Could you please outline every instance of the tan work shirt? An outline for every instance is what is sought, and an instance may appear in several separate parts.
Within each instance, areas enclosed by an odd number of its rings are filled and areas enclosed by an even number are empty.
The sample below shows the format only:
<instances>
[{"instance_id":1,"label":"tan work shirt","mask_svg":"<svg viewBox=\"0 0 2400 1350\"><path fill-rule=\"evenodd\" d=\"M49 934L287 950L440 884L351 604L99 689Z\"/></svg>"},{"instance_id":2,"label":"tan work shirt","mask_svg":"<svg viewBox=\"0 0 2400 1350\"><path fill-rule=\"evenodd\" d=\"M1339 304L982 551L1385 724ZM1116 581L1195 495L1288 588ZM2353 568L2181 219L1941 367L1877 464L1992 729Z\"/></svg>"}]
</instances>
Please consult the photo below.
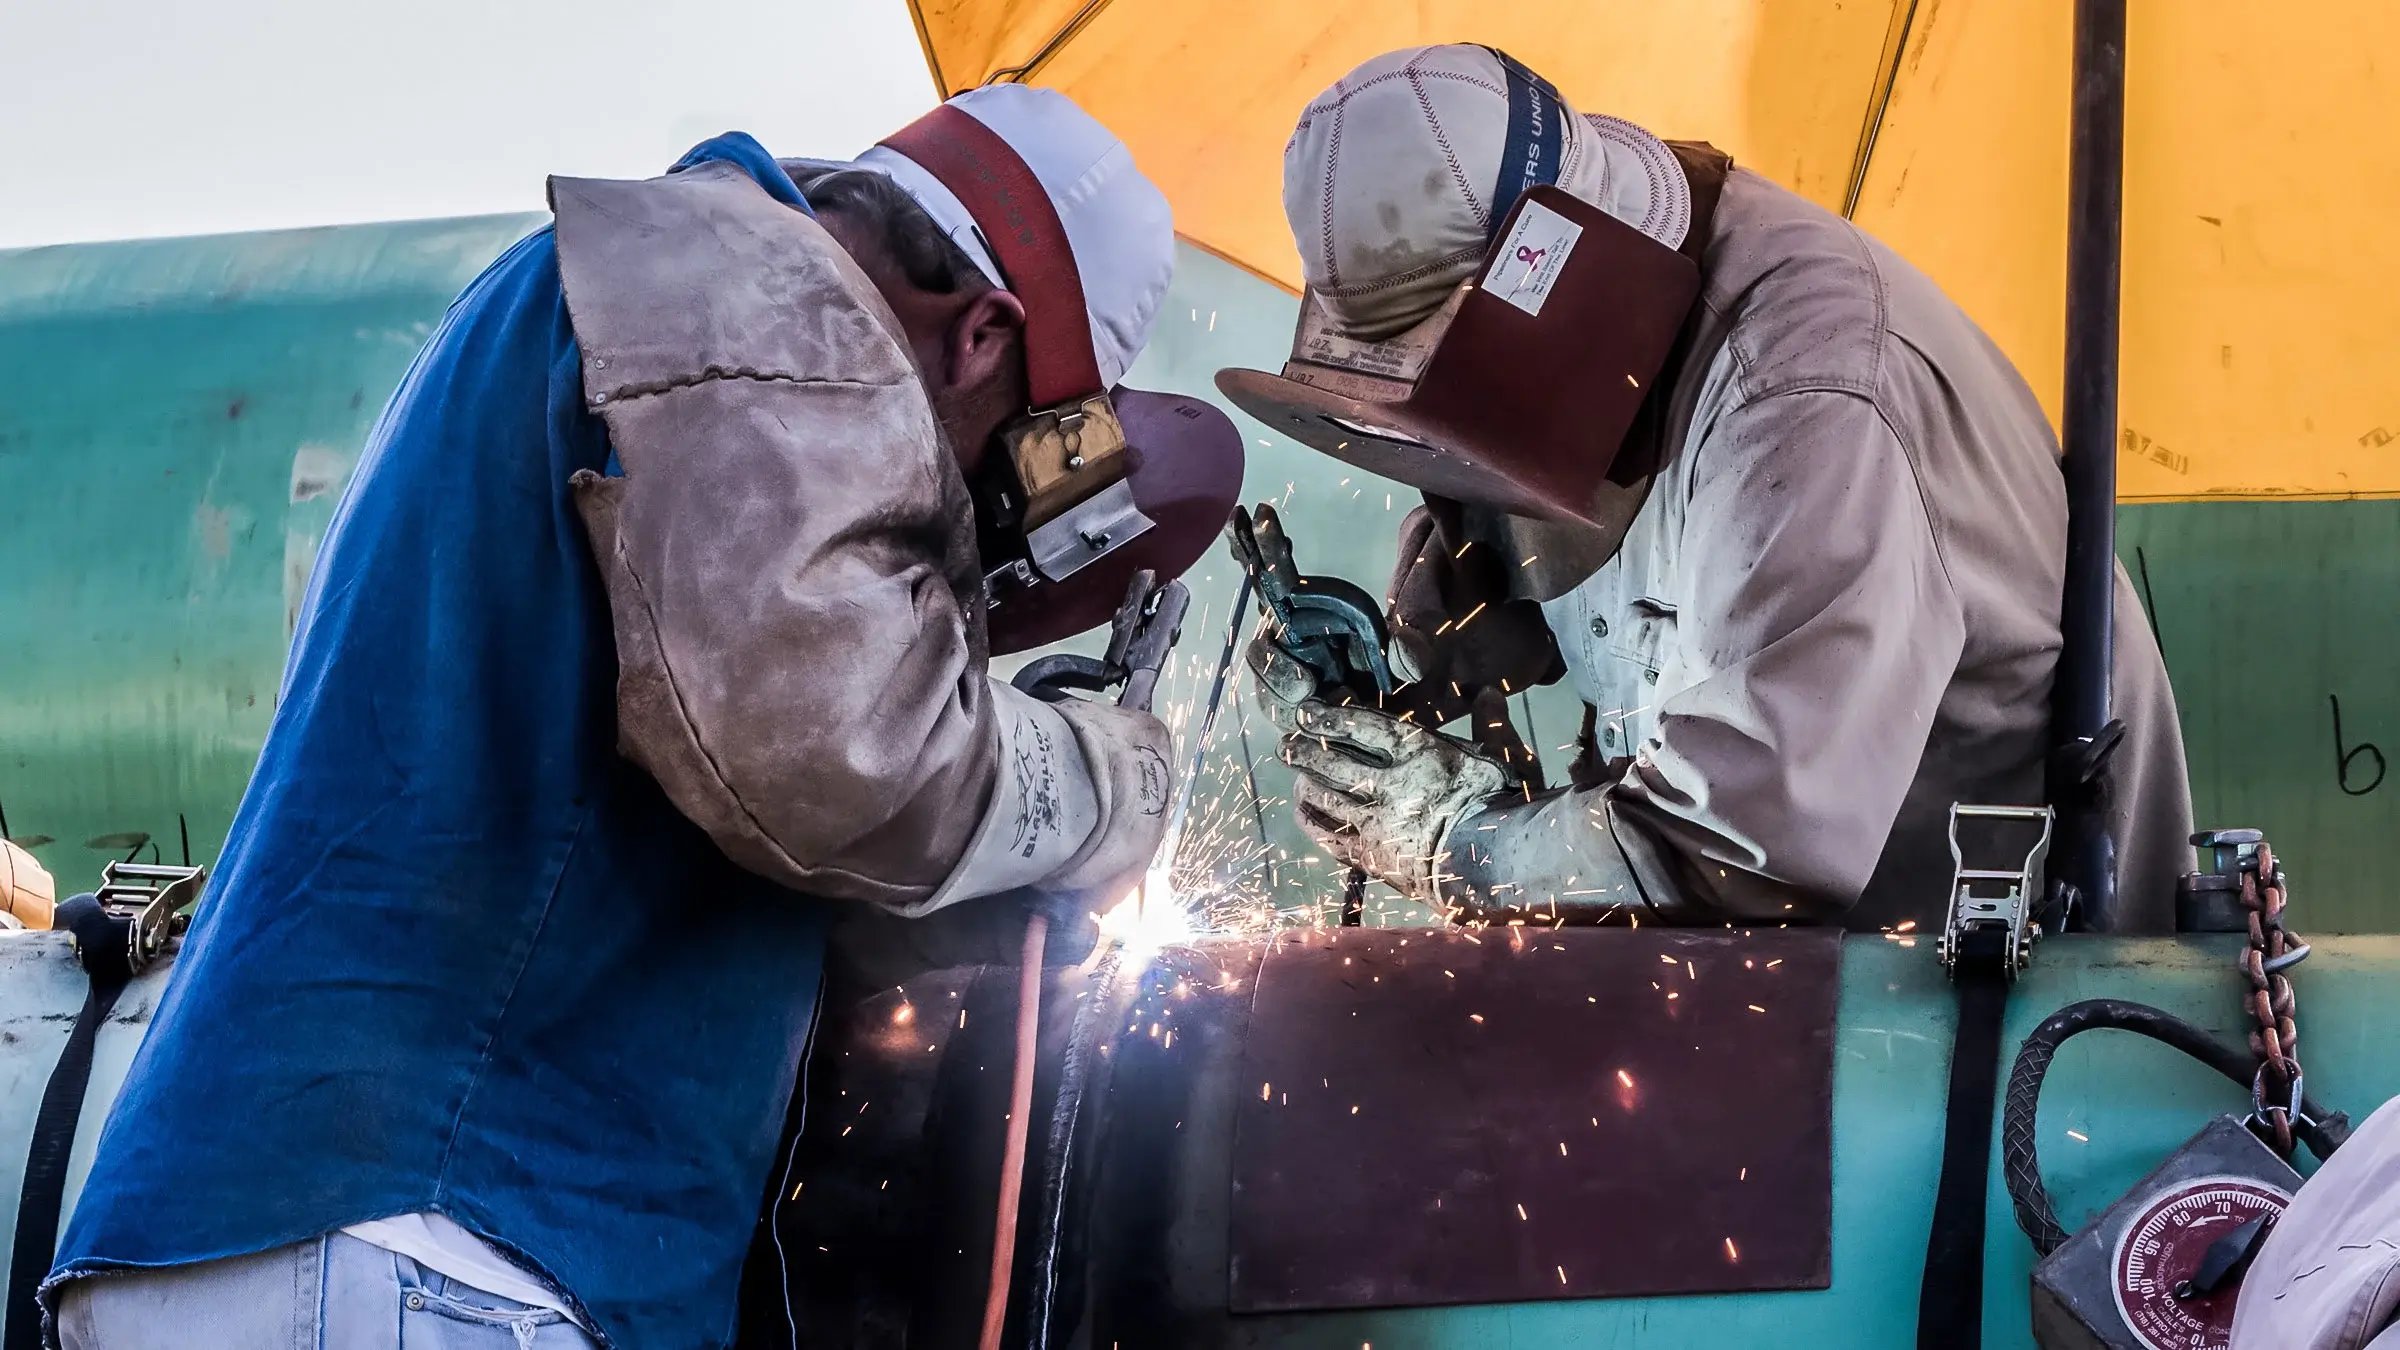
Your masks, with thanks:
<instances>
[{"instance_id":1,"label":"tan work shirt","mask_svg":"<svg viewBox=\"0 0 2400 1350\"><path fill-rule=\"evenodd\" d=\"M2042 803L2065 552L2066 506L2057 442L2033 394L2005 356L1929 279L1855 226L1747 171L1733 173L1714 217L1695 341L1667 404L1662 468L1618 555L1578 587L1544 606L1578 690L1600 713L1601 751L1635 760L1619 781L1594 792L1648 898L1697 919L1838 919L1859 929L1941 917L1953 868L1945 832L1951 803ZM2173 697L2151 629L2119 568L2112 706L2130 729L2115 758L2120 928L2170 931L2174 880L2189 864L2190 799Z\"/></svg>"}]
</instances>

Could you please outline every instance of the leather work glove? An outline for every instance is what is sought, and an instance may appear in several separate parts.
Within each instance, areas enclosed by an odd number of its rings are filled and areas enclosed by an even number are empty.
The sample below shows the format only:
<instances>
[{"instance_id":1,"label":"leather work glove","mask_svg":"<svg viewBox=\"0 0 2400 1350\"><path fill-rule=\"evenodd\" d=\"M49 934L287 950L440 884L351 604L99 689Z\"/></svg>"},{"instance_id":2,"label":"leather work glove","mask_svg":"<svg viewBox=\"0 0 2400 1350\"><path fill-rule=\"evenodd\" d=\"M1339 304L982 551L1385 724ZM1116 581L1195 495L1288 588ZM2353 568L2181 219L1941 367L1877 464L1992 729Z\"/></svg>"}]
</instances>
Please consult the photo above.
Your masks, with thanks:
<instances>
[{"instance_id":1,"label":"leather work glove","mask_svg":"<svg viewBox=\"0 0 2400 1350\"><path fill-rule=\"evenodd\" d=\"M1442 904L1446 843L1458 822L1500 794L1520 791L1520 779L1477 746L1369 708L1306 701L1294 708L1295 730L1283 739L1282 759L1297 771L1294 805L1303 829L1333 856L1421 903Z\"/></svg>"},{"instance_id":2,"label":"leather work glove","mask_svg":"<svg viewBox=\"0 0 2400 1350\"><path fill-rule=\"evenodd\" d=\"M1139 882L1162 844L1173 783L1173 734L1149 711L1069 697L1051 705L1016 696L1026 713L1059 719L1051 744L1078 752L1088 797L1076 813L1091 821L1090 832L1070 856L1053 860L1036 885L1021 885L953 902L910 918L869 904L849 907L829 934L829 954L838 976L875 988L897 985L924 971L974 965L1015 965L1020 961L1027 923L1036 912L1049 916L1044 964L1070 964L1085 959L1098 939L1095 915L1114 906ZM1025 779L1050 774L1048 766L1021 761L1002 769ZM1021 878L1025 849L1007 849L1000 862ZM980 846L961 871L976 875L986 852ZM1014 753L1022 757L1029 742L1019 741Z\"/></svg>"},{"instance_id":3,"label":"leather work glove","mask_svg":"<svg viewBox=\"0 0 2400 1350\"><path fill-rule=\"evenodd\" d=\"M1427 504L1410 511L1401 524L1398 559L1385 600L1394 645L1414 679L1444 692L1455 682L1461 699L1469 702L1479 689L1490 688L1506 694L1557 681L1566 673L1563 659L1538 603L1512 596L1511 564L1490 544L1467 541L1458 502L1428 496Z\"/></svg>"},{"instance_id":4,"label":"leather work glove","mask_svg":"<svg viewBox=\"0 0 2400 1350\"><path fill-rule=\"evenodd\" d=\"M1262 635L1251 642L1245 660L1253 675L1258 704L1271 723L1288 738L1298 730L1302 706L1370 708L1415 728L1435 730L1460 717L1468 717L1473 748L1486 758L1498 761L1510 774L1512 788L1522 779L1537 791L1543 786L1539 755L1524 743L1509 715L1506 696L1494 687L1481 687L1461 699L1441 690L1438 696L1422 683L1402 687L1387 698L1362 697L1348 688L1324 689L1314 672Z\"/></svg>"},{"instance_id":5,"label":"leather work glove","mask_svg":"<svg viewBox=\"0 0 2400 1350\"><path fill-rule=\"evenodd\" d=\"M1053 706L1069 723L1098 791L1100 815L1095 829L1074 857L1042 883L1045 890L1098 892L1108 895L1110 903L1142 878L1162 845L1175 784L1173 732L1149 710L1069 697Z\"/></svg>"}]
</instances>

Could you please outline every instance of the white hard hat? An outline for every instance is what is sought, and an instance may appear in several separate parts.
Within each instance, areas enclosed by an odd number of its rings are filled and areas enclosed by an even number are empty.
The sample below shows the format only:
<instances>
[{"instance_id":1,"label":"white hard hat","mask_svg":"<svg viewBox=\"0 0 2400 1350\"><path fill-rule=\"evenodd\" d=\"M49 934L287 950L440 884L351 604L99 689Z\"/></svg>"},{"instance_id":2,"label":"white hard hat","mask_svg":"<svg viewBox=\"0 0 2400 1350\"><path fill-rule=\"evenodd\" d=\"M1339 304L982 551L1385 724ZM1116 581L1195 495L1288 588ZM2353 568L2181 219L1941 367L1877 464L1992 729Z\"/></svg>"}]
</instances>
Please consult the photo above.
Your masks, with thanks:
<instances>
[{"instance_id":1,"label":"white hard hat","mask_svg":"<svg viewBox=\"0 0 2400 1350\"><path fill-rule=\"evenodd\" d=\"M1347 335L1371 341L1390 336L1426 317L1478 268L1516 193L1500 188L1514 102L1554 99L1566 133L1553 158L1556 186L1672 248L1681 247L1691 222L1690 184L1669 147L1648 132L1615 118L1580 115L1540 79L1487 46L1449 44L1398 50L1370 60L1341 78L1305 109L1284 154L1284 203L1307 283Z\"/></svg>"},{"instance_id":2,"label":"white hard hat","mask_svg":"<svg viewBox=\"0 0 2400 1350\"><path fill-rule=\"evenodd\" d=\"M1162 192L1139 171L1123 142L1061 92L1014 84L996 84L962 92L946 104L968 114L1000 137L1034 175L1055 209L1072 252L1090 324L1093 350L1104 386L1116 384L1145 347L1175 264L1172 212ZM886 144L860 154L856 164L885 173L914 199L997 286L1011 286L960 197L924 167Z\"/></svg>"}]
</instances>

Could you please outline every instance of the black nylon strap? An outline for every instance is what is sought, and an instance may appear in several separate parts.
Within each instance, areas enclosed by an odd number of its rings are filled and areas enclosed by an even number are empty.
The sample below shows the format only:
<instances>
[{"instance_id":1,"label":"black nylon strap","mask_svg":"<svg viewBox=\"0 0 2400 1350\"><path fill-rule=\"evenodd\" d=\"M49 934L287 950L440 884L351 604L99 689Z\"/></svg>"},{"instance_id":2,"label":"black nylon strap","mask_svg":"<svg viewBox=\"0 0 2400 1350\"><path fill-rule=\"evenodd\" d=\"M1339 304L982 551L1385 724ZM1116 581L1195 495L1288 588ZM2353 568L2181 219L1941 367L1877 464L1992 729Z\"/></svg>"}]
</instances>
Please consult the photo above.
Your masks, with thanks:
<instances>
[{"instance_id":1,"label":"black nylon strap","mask_svg":"<svg viewBox=\"0 0 2400 1350\"><path fill-rule=\"evenodd\" d=\"M93 1067L98 1033L132 977L127 964L128 925L109 917L91 895L81 895L57 906L53 926L71 931L90 980L87 995L45 1089L35 1123L25 1171L11 1256L4 1339L0 1339L0 1350L43 1350L42 1317L36 1294L53 1265L68 1166Z\"/></svg>"},{"instance_id":2,"label":"black nylon strap","mask_svg":"<svg viewBox=\"0 0 2400 1350\"><path fill-rule=\"evenodd\" d=\"M2005 970L2006 933L1992 930L1971 930L1963 935L1957 971L1958 1011L1948 1089L1942 1162L1921 1285L1917 1343L1919 1350L1980 1350L1986 1209L2002 1033L2009 983Z\"/></svg>"}]
</instances>

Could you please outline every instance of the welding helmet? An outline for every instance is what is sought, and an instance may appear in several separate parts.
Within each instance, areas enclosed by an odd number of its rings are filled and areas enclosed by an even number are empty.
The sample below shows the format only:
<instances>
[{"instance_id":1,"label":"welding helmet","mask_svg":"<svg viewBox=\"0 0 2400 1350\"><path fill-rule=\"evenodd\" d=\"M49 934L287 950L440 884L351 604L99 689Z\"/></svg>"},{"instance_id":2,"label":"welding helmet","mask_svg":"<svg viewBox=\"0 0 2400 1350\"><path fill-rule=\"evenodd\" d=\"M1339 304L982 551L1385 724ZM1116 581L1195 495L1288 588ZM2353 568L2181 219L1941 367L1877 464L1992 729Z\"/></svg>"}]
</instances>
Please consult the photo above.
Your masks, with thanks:
<instances>
[{"instance_id":1,"label":"welding helmet","mask_svg":"<svg viewBox=\"0 0 2400 1350\"><path fill-rule=\"evenodd\" d=\"M1212 545L1239 494L1243 465L1240 435L1227 415L1199 399L1129 389L1117 381L1145 343L1173 266L1173 224L1164 198L1134 167L1124 146L1061 93L1015 85L994 85L962 94L894 134L856 163L890 175L994 282L1022 302L1029 408L1003 428L970 477L986 584L991 650L1001 655L1060 640L1111 619L1136 570L1179 577Z\"/></svg>"},{"instance_id":2,"label":"welding helmet","mask_svg":"<svg viewBox=\"0 0 2400 1350\"><path fill-rule=\"evenodd\" d=\"M1286 153L1286 204L1307 281L1292 351L1280 374L1229 368L1216 377L1222 393L1271 428L1344 462L1482 512L1556 523L1580 539L1591 568L1612 554L1649 490L1651 456L1620 455L1699 295L1699 267L1681 248L1695 229L1692 188L1677 150L1629 123L1577 114L1544 79L1489 47L1452 45L1391 53L1353 71L1308 108Z\"/></svg>"}]
</instances>

